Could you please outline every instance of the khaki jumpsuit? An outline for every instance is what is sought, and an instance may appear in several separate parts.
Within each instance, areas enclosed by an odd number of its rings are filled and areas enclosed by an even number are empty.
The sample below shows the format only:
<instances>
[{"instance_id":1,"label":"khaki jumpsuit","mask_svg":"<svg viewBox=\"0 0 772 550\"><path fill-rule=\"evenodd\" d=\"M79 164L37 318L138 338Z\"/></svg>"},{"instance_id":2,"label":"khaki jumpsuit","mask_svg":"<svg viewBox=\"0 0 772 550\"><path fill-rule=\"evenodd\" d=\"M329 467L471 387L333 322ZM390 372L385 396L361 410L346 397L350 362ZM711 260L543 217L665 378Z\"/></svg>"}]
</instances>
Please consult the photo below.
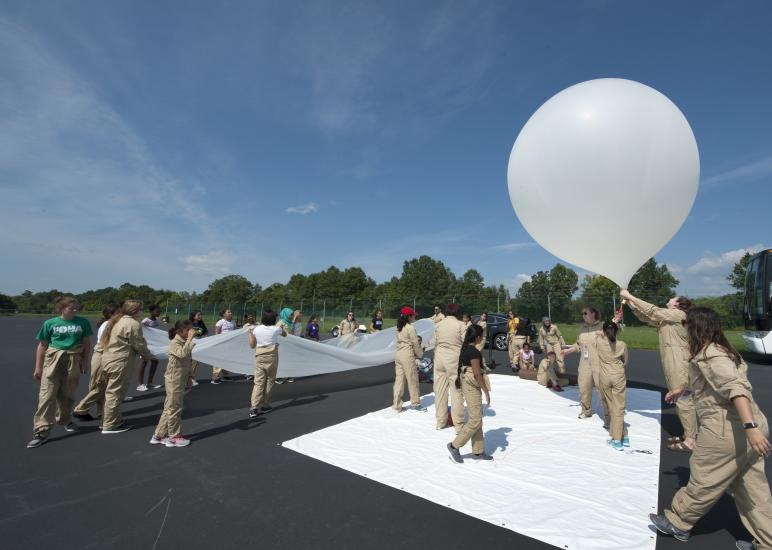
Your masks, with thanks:
<instances>
[{"instance_id":1,"label":"khaki jumpsuit","mask_svg":"<svg viewBox=\"0 0 772 550\"><path fill-rule=\"evenodd\" d=\"M484 350L486 344L487 336L487 321L477 321L477 325L481 327L483 331L482 334L482 341L474 347L481 353L482 359L482 363L484 375L484 379L487 386L490 392L490 380L488 376L489 371L491 370L487 367L487 363L484 356L485 355Z\"/></svg>"},{"instance_id":2,"label":"khaki jumpsuit","mask_svg":"<svg viewBox=\"0 0 772 550\"><path fill-rule=\"evenodd\" d=\"M474 375L471 365L462 365L461 384L461 391L466 404L469 415L469 420L461 429L452 443L453 447L459 449L465 445L468 441L472 440L472 449L474 454L482 454L484 451L483 419L482 402L482 391ZM458 359L456 365L456 372L458 369ZM455 381L452 386L455 388Z\"/></svg>"},{"instance_id":3,"label":"khaki jumpsuit","mask_svg":"<svg viewBox=\"0 0 772 550\"><path fill-rule=\"evenodd\" d=\"M338 336L340 337L345 335L350 334L356 333L358 325L354 321L350 321L347 319L343 319L339 326L339 332ZM288 330L288 334L292 332Z\"/></svg>"},{"instance_id":4,"label":"khaki jumpsuit","mask_svg":"<svg viewBox=\"0 0 772 550\"><path fill-rule=\"evenodd\" d=\"M101 343L97 342L92 354L90 365L91 369L88 394L78 404L74 411L76 414L84 414L88 413L91 406L97 404L97 416L101 416L104 408L104 392L99 387L99 378L101 374L103 349Z\"/></svg>"},{"instance_id":5,"label":"khaki jumpsuit","mask_svg":"<svg viewBox=\"0 0 772 550\"><path fill-rule=\"evenodd\" d=\"M597 354L595 332L602 330L602 322L598 321L590 325L583 322L576 343L580 356L578 371L578 383L582 413L586 416L592 416L592 399L593 387L599 387L600 367ZM601 393L600 398L605 420L608 421L607 408L603 395Z\"/></svg>"},{"instance_id":6,"label":"khaki jumpsuit","mask_svg":"<svg viewBox=\"0 0 772 550\"><path fill-rule=\"evenodd\" d=\"M628 434L624 424L624 419L626 403L626 384L625 367L628 361L628 351L625 342L618 340L613 343L601 332L595 334L597 351L600 367L599 384L598 388L607 409L609 432L613 440L620 441Z\"/></svg>"},{"instance_id":7,"label":"khaki jumpsuit","mask_svg":"<svg viewBox=\"0 0 772 550\"><path fill-rule=\"evenodd\" d=\"M170 438L181 436L181 424L184 395L190 376L192 357L192 350L195 345L194 340L188 340L176 334L169 345L168 354L168 363L164 376L166 394L163 411L156 428L154 434L157 439Z\"/></svg>"},{"instance_id":8,"label":"khaki jumpsuit","mask_svg":"<svg viewBox=\"0 0 772 550\"><path fill-rule=\"evenodd\" d=\"M33 431L36 438L45 439L56 422L64 426L70 422L75 395L80 377L83 358L83 345L79 344L67 349L58 349L50 346L46 349L40 384L38 408L33 418Z\"/></svg>"},{"instance_id":9,"label":"khaki jumpsuit","mask_svg":"<svg viewBox=\"0 0 772 550\"><path fill-rule=\"evenodd\" d=\"M539 363L537 374L537 382L542 385L548 386L548 381L553 386L559 386L559 381L555 372L555 368L550 359L545 357Z\"/></svg>"},{"instance_id":10,"label":"khaki jumpsuit","mask_svg":"<svg viewBox=\"0 0 772 550\"><path fill-rule=\"evenodd\" d=\"M458 375L458 363L464 338L464 324L453 316L448 316L435 325L434 340L434 385L436 414L436 427L441 430L447 426L448 395L450 391L451 415L456 432L460 431L463 426L465 414L462 392L454 385Z\"/></svg>"},{"instance_id":11,"label":"khaki jumpsuit","mask_svg":"<svg viewBox=\"0 0 772 550\"><path fill-rule=\"evenodd\" d=\"M251 394L251 408L256 409L269 406L271 402L273 389L277 374L279 361L278 344L272 344L272 345L255 348L255 364L254 383L253 390Z\"/></svg>"},{"instance_id":12,"label":"khaki jumpsuit","mask_svg":"<svg viewBox=\"0 0 772 550\"><path fill-rule=\"evenodd\" d=\"M112 328L108 342L103 347L101 373L95 389L103 391L105 400L102 424L102 430L109 430L118 426L122 423L121 406L129 388L134 364L137 355L141 356L144 361L153 359L143 335L141 324L131 316L123 315Z\"/></svg>"},{"instance_id":13,"label":"khaki jumpsuit","mask_svg":"<svg viewBox=\"0 0 772 550\"><path fill-rule=\"evenodd\" d=\"M432 316L431 318L435 324L439 323L441 321L445 318L445 315L444 314L440 312Z\"/></svg>"},{"instance_id":14,"label":"khaki jumpsuit","mask_svg":"<svg viewBox=\"0 0 772 550\"><path fill-rule=\"evenodd\" d=\"M392 408L398 411L402 410L404 388L406 381L410 397L411 405L420 405L420 393L418 373L415 361L422 357L422 351L415 328L408 322L397 334L397 348L395 358L395 381L393 389L393 403Z\"/></svg>"},{"instance_id":15,"label":"khaki jumpsuit","mask_svg":"<svg viewBox=\"0 0 772 550\"><path fill-rule=\"evenodd\" d=\"M519 358L519 352L522 347L522 345L525 341L524 337L516 335L516 330L519 323L519 318L515 317L516 318L508 320L508 351L510 366L514 367L517 366Z\"/></svg>"},{"instance_id":16,"label":"khaki jumpsuit","mask_svg":"<svg viewBox=\"0 0 772 550\"><path fill-rule=\"evenodd\" d=\"M665 515L677 528L688 531L709 511L726 491L733 497L743 524L755 539L759 549L772 549L772 497L765 473L764 458L756 453L749 444L739 416L731 400L742 395L749 399L754 420L763 434L769 436L768 421L752 398L752 388L747 377L747 365L743 362L738 367L724 350L712 343L691 360L689 371L689 386L693 393L693 400L699 422L699 428L690 461L690 478L688 484L676 493L669 509L665 509Z\"/></svg>"},{"instance_id":17,"label":"khaki jumpsuit","mask_svg":"<svg viewBox=\"0 0 772 550\"><path fill-rule=\"evenodd\" d=\"M560 374L564 374L565 372L564 359L561 352L563 344L565 346L565 341L557 326L551 323L549 330L545 329L543 324L539 331L539 344L544 354L548 353L550 351L554 352L556 356L557 369Z\"/></svg>"},{"instance_id":18,"label":"khaki jumpsuit","mask_svg":"<svg viewBox=\"0 0 772 550\"><path fill-rule=\"evenodd\" d=\"M686 319L686 313L679 309L660 308L637 298L627 299L627 304L635 315L644 323L656 327L659 336L660 352L661 361L668 391L687 384L689 368L689 355L687 333L681 322ZM684 438L694 438L697 431L696 417L692 396L688 395L678 399L676 403L677 414L684 430Z\"/></svg>"}]
</instances>

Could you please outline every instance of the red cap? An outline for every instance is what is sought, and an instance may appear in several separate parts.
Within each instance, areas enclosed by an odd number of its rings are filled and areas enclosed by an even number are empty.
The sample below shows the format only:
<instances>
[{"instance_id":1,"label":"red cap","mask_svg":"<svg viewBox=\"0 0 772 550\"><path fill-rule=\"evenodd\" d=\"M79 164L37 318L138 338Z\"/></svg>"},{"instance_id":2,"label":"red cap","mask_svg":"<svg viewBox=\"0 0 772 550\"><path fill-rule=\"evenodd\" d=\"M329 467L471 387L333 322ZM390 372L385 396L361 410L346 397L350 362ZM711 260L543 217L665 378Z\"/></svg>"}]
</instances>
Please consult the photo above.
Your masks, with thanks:
<instances>
[{"instance_id":1,"label":"red cap","mask_svg":"<svg viewBox=\"0 0 772 550\"><path fill-rule=\"evenodd\" d=\"M405 307L400 310L401 315L408 316L416 315L416 311L410 307Z\"/></svg>"}]
</instances>

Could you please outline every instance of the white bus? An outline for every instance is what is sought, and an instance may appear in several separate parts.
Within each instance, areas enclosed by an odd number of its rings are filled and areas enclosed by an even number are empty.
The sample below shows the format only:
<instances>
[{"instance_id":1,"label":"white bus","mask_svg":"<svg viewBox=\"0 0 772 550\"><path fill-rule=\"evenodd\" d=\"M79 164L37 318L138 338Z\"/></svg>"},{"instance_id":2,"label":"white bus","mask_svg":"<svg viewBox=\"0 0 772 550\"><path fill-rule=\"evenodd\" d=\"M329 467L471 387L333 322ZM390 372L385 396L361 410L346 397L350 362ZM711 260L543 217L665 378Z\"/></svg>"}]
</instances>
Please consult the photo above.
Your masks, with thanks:
<instances>
[{"instance_id":1,"label":"white bus","mask_svg":"<svg viewBox=\"0 0 772 550\"><path fill-rule=\"evenodd\" d=\"M748 265L745 282L745 295L743 312L745 328L743 338L749 351L765 355L772 356L772 319L771 315L772 303L772 249L760 252L752 257Z\"/></svg>"}]
</instances>

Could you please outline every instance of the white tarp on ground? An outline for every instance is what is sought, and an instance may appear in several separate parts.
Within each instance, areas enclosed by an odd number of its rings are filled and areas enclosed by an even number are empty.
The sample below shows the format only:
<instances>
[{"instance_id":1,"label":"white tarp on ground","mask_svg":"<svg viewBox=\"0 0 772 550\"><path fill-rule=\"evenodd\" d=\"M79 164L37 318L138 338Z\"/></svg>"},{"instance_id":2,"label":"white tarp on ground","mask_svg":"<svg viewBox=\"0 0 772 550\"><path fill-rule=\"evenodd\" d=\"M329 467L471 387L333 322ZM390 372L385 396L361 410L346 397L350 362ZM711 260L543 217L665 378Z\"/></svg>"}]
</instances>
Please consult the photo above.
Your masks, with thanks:
<instances>
[{"instance_id":1,"label":"white tarp on ground","mask_svg":"<svg viewBox=\"0 0 772 550\"><path fill-rule=\"evenodd\" d=\"M391 415L388 408L283 443L284 447L479 519L565 549L627 549L654 550L657 538L649 528L648 514L657 510L660 437L660 396L658 392L636 389L627 390L627 419L632 447L621 453L606 446L606 433L598 416L579 421L578 389L574 386L557 395L536 383L509 376L492 375L492 410L486 411L484 428L487 452L494 456L493 462L471 460L471 446L463 448L464 464L451 463L445 446L453 436L453 429L435 431L433 395L423 396L422 403L429 406L429 413L409 411Z\"/></svg>"},{"instance_id":2,"label":"white tarp on ground","mask_svg":"<svg viewBox=\"0 0 772 550\"><path fill-rule=\"evenodd\" d=\"M394 361L396 349L396 328L392 327L376 334L357 334L318 342L290 335L279 339L279 377L295 377L316 375L386 364ZM254 350L249 348L245 329L242 329L197 340L193 352L193 359L236 373L249 374L254 373ZM169 341L168 332L143 326L143 333L151 351L159 360L167 357ZM426 344L433 338L434 324L430 319L415 321L414 327Z\"/></svg>"}]
</instances>

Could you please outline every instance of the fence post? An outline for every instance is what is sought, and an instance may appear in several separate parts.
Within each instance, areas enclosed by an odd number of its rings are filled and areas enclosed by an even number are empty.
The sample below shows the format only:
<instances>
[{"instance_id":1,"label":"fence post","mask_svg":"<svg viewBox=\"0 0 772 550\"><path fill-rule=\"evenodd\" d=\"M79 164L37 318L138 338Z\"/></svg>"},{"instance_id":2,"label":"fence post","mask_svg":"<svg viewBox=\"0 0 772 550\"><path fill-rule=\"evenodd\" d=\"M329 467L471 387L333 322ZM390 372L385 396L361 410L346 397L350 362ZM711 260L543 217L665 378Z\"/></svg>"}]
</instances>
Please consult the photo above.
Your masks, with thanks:
<instances>
[{"instance_id":1,"label":"fence post","mask_svg":"<svg viewBox=\"0 0 772 550\"><path fill-rule=\"evenodd\" d=\"M413 310L415 310L416 305L416 301L417 297L414 296L413 305Z\"/></svg>"},{"instance_id":2,"label":"fence post","mask_svg":"<svg viewBox=\"0 0 772 550\"><path fill-rule=\"evenodd\" d=\"M550 295L548 291L547 296L548 315L551 321L552 318L551 311L551 304Z\"/></svg>"},{"instance_id":3,"label":"fence post","mask_svg":"<svg viewBox=\"0 0 772 550\"><path fill-rule=\"evenodd\" d=\"M324 299L323 302L323 307L322 322L326 321L325 320L326 312L326 299Z\"/></svg>"},{"instance_id":4,"label":"fence post","mask_svg":"<svg viewBox=\"0 0 772 550\"><path fill-rule=\"evenodd\" d=\"M499 312L501 311L500 304L500 293L497 293L497 312Z\"/></svg>"},{"instance_id":5,"label":"fence post","mask_svg":"<svg viewBox=\"0 0 772 550\"><path fill-rule=\"evenodd\" d=\"M302 313L303 309L304 299L301 299L300 310Z\"/></svg>"},{"instance_id":6,"label":"fence post","mask_svg":"<svg viewBox=\"0 0 772 550\"><path fill-rule=\"evenodd\" d=\"M261 306L260 315L262 319L264 304L264 302L261 302Z\"/></svg>"}]
</instances>

